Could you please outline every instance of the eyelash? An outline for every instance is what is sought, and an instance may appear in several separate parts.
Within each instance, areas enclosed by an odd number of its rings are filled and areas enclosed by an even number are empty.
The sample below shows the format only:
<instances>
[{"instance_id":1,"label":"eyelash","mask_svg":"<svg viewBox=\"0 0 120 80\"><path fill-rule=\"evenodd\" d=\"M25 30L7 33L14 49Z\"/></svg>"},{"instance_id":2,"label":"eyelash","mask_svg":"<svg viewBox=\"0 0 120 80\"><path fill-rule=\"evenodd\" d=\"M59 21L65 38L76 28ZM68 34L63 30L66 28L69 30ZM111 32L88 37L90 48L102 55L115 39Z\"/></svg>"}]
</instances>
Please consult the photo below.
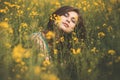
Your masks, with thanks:
<instances>
[{"instance_id":1,"label":"eyelash","mask_svg":"<svg viewBox=\"0 0 120 80\"><path fill-rule=\"evenodd\" d=\"M70 20L74 23L76 23L74 19L72 19Z\"/></svg>"}]
</instances>

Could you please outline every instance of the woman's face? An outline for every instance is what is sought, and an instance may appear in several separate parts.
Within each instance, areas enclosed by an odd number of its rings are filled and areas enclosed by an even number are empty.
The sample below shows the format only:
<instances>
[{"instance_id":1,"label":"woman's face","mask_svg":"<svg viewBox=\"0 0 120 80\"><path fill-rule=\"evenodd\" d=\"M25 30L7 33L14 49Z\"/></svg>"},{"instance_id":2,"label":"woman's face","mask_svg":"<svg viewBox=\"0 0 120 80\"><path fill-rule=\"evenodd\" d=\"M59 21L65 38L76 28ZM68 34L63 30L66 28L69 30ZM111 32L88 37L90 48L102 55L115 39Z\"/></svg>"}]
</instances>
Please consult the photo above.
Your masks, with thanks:
<instances>
[{"instance_id":1,"label":"woman's face","mask_svg":"<svg viewBox=\"0 0 120 80\"><path fill-rule=\"evenodd\" d=\"M65 14L60 16L60 22L58 24L58 28L62 30L67 33L69 33L73 31L78 21L78 15L75 11L71 11L66 13Z\"/></svg>"}]
</instances>

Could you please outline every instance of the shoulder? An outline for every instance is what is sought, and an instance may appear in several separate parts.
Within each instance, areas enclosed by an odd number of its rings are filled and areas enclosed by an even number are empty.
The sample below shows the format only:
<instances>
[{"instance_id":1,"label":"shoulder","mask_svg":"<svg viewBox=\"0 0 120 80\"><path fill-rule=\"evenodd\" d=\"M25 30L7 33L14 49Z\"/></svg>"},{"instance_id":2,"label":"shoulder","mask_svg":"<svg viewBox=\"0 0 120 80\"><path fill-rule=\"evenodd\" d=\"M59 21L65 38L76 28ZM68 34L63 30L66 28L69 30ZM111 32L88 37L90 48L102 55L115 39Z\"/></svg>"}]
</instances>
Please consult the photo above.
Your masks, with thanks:
<instances>
[{"instance_id":1,"label":"shoulder","mask_svg":"<svg viewBox=\"0 0 120 80\"><path fill-rule=\"evenodd\" d=\"M34 32L36 33L33 33L29 36L32 38L38 37L42 36L42 32Z\"/></svg>"},{"instance_id":2,"label":"shoulder","mask_svg":"<svg viewBox=\"0 0 120 80\"><path fill-rule=\"evenodd\" d=\"M37 33L32 33L30 37L32 41L33 40L34 41L35 39L38 43L39 40L41 42L42 41L43 43L44 39L43 40L44 36L43 36L42 32L35 32Z\"/></svg>"},{"instance_id":3,"label":"shoulder","mask_svg":"<svg viewBox=\"0 0 120 80\"><path fill-rule=\"evenodd\" d=\"M31 40L37 40L35 39L43 40L44 41L43 37L44 39L44 37L42 32L35 32L37 33L32 33L30 36Z\"/></svg>"},{"instance_id":4,"label":"shoulder","mask_svg":"<svg viewBox=\"0 0 120 80\"><path fill-rule=\"evenodd\" d=\"M35 32L37 33L32 33L31 36L31 40L34 45L39 49L43 51L45 50L45 52L47 48L46 44L47 45L45 41L45 38L42 32Z\"/></svg>"}]
</instances>

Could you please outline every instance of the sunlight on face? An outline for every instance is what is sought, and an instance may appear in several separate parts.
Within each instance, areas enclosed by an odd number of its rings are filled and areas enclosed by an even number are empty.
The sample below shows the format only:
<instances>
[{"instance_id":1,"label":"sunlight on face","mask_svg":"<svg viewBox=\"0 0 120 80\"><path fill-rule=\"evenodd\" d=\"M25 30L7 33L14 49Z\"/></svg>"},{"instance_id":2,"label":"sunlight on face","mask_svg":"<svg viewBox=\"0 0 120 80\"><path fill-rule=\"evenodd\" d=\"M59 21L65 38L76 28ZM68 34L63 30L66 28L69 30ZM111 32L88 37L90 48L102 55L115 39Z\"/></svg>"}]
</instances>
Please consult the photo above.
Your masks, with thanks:
<instances>
[{"instance_id":1,"label":"sunlight on face","mask_svg":"<svg viewBox=\"0 0 120 80\"><path fill-rule=\"evenodd\" d=\"M71 11L66 13L65 14L60 16L61 18L60 22L58 24L58 28L62 30L67 33L69 33L73 31L78 21L78 15L75 11Z\"/></svg>"}]
</instances>

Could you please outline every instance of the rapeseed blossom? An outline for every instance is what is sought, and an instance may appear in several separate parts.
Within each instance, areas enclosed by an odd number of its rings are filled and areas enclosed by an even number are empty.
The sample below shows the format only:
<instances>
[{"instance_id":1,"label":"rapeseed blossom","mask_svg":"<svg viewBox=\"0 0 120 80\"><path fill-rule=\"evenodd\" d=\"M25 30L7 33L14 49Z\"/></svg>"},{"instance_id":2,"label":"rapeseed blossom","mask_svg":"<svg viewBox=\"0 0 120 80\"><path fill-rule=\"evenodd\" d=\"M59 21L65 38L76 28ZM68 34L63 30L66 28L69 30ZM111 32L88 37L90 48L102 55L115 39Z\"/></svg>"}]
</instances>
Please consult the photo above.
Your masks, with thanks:
<instances>
[{"instance_id":1,"label":"rapeseed blossom","mask_svg":"<svg viewBox=\"0 0 120 80\"><path fill-rule=\"evenodd\" d=\"M105 33L103 32L99 32L98 34L98 38L102 38L105 37Z\"/></svg>"},{"instance_id":2,"label":"rapeseed blossom","mask_svg":"<svg viewBox=\"0 0 120 80\"><path fill-rule=\"evenodd\" d=\"M51 73L43 73L41 79L44 80L60 80L55 74Z\"/></svg>"},{"instance_id":3,"label":"rapeseed blossom","mask_svg":"<svg viewBox=\"0 0 120 80\"><path fill-rule=\"evenodd\" d=\"M96 2L94 2L94 5L96 6L100 5Z\"/></svg>"},{"instance_id":4,"label":"rapeseed blossom","mask_svg":"<svg viewBox=\"0 0 120 80\"><path fill-rule=\"evenodd\" d=\"M54 21L57 26L60 22L61 20L61 17L58 15L54 14L51 16L50 15L50 19Z\"/></svg>"},{"instance_id":5,"label":"rapeseed blossom","mask_svg":"<svg viewBox=\"0 0 120 80\"><path fill-rule=\"evenodd\" d=\"M21 75L20 74L16 74L16 78L19 79L21 78Z\"/></svg>"},{"instance_id":6,"label":"rapeseed blossom","mask_svg":"<svg viewBox=\"0 0 120 80\"><path fill-rule=\"evenodd\" d=\"M13 59L17 62L21 62L23 57L24 52L25 54L25 49L23 48L21 44L17 45L13 50L13 54L12 55Z\"/></svg>"},{"instance_id":7,"label":"rapeseed blossom","mask_svg":"<svg viewBox=\"0 0 120 80\"><path fill-rule=\"evenodd\" d=\"M34 73L35 75L39 75L41 71L40 66L35 66L34 69Z\"/></svg>"},{"instance_id":8,"label":"rapeseed blossom","mask_svg":"<svg viewBox=\"0 0 120 80\"><path fill-rule=\"evenodd\" d=\"M113 55L117 52L116 51L112 49L110 50L108 50L108 54Z\"/></svg>"},{"instance_id":9,"label":"rapeseed blossom","mask_svg":"<svg viewBox=\"0 0 120 80\"><path fill-rule=\"evenodd\" d=\"M9 26L8 22L0 22L0 27L4 28L6 28L4 29L9 28Z\"/></svg>"},{"instance_id":10,"label":"rapeseed blossom","mask_svg":"<svg viewBox=\"0 0 120 80\"><path fill-rule=\"evenodd\" d=\"M88 73L90 73L92 70L93 69L88 69Z\"/></svg>"},{"instance_id":11,"label":"rapeseed blossom","mask_svg":"<svg viewBox=\"0 0 120 80\"><path fill-rule=\"evenodd\" d=\"M77 54L81 53L81 48L74 49L72 48L71 50L73 54Z\"/></svg>"},{"instance_id":12,"label":"rapeseed blossom","mask_svg":"<svg viewBox=\"0 0 120 80\"><path fill-rule=\"evenodd\" d=\"M0 9L0 13L7 13L7 10L5 9Z\"/></svg>"},{"instance_id":13,"label":"rapeseed blossom","mask_svg":"<svg viewBox=\"0 0 120 80\"><path fill-rule=\"evenodd\" d=\"M16 7L18 10L20 7L21 6L14 4L12 4L8 2L4 2L4 4L12 8L12 7Z\"/></svg>"},{"instance_id":14,"label":"rapeseed blossom","mask_svg":"<svg viewBox=\"0 0 120 80\"><path fill-rule=\"evenodd\" d=\"M96 47L93 47L91 50L91 52L95 53L98 52L98 51Z\"/></svg>"},{"instance_id":15,"label":"rapeseed blossom","mask_svg":"<svg viewBox=\"0 0 120 80\"><path fill-rule=\"evenodd\" d=\"M47 39L51 39L55 37L55 33L51 31L48 31L45 36Z\"/></svg>"},{"instance_id":16,"label":"rapeseed blossom","mask_svg":"<svg viewBox=\"0 0 120 80\"><path fill-rule=\"evenodd\" d=\"M7 21L2 21L4 22L0 22L0 28L5 29L8 33L12 34L13 33L13 29L12 29Z\"/></svg>"},{"instance_id":17,"label":"rapeseed blossom","mask_svg":"<svg viewBox=\"0 0 120 80\"><path fill-rule=\"evenodd\" d=\"M12 47L11 46L11 44L9 43L4 43L4 45L8 48Z\"/></svg>"},{"instance_id":18,"label":"rapeseed blossom","mask_svg":"<svg viewBox=\"0 0 120 80\"><path fill-rule=\"evenodd\" d=\"M113 30L112 26L108 26L108 29L107 27L108 32L111 32Z\"/></svg>"},{"instance_id":19,"label":"rapeseed blossom","mask_svg":"<svg viewBox=\"0 0 120 80\"><path fill-rule=\"evenodd\" d=\"M62 37L64 36L60 37L60 42L64 42L64 37Z\"/></svg>"},{"instance_id":20,"label":"rapeseed blossom","mask_svg":"<svg viewBox=\"0 0 120 80\"><path fill-rule=\"evenodd\" d=\"M56 54L58 53L58 50L56 49L53 50L55 55Z\"/></svg>"},{"instance_id":21,"label":"rapeseed blossom","mask_svg":"<svg viewBox=\"0 0 120 80\"><path fill-rule=\"evenodd\" d=\"M23 48L21 44L18 44L18 45L14 47L12 56L15 61L16 62L18 63L23 61L21 60L24 58L30 58L31 57L30 50L28 50L24 48Z\"/></svg>"},{"instance_id":22,"label":"rapeseed blossom","mask_svg":"<svg viewBox=\"0 0 120 80\"><path fill-rule=\"evenodd\" d=\"M50 59L45 59L43 62L43 66L46 67L50 65L51 64L49 60Z\"/></svg>"}]
</instances>

